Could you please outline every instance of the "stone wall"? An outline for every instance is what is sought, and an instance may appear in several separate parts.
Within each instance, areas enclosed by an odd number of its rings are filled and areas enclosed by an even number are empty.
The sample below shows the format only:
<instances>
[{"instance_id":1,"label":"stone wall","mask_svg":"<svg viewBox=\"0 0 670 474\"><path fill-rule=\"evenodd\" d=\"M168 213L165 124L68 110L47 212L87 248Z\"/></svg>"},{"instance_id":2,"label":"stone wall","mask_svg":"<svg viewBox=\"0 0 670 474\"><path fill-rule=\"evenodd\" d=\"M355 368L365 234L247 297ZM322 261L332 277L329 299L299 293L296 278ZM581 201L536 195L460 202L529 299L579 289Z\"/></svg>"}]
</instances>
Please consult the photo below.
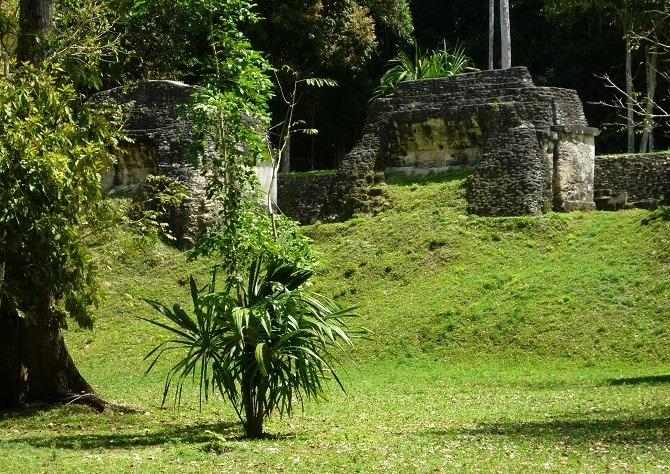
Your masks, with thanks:
<instances>
[{"instance_id":1,"label":"stone wall","mask_svg":"<svg viewBox=\"0 0 670 474\"><path fill-rule=\"evenodd\" d=\"M163 175L185 185L187 189L187 196L180 205L172 208L167 219L170 230L180 246L187 247L191 245L198 234L204 229L208 222L207 209L211 209L211 204L206 202L205 191L206 184L199 160L190 156L189 148L193 143L195 132L193 123L185 118L184 106L188 104L196 87L173 81L143 81L132 85L117 88L94 95L91 99L93 103L103 103L110 100L127 108L128 117L124 129L134 143L125 146L125 150L116 157L117 161L102 174L102 184L105 191L116 190L135 191L149 175ZM276 188L272 182L272 168L270 163L260 165L256 170L263 192L272 194L272 201L276 203Z\"/></svg>"},{"instance_id":2,"label":"stone wall","mask_svg":"<svg viewBox=\"0 0 670 474\"><path fill-rule=\"evenodd\" d=\"M380 165L388 154L392 133L390 125L393 111L392 102L388 99L381 99L374 102L362 132L362 136L354 147L345 157L332 180L331 190L321 210L320 218L327 221L340 221L349 219L357 212L374 213L388 206L389 202L384 190L384 174Z\"/></svg>"},{"instance_id":3,"label":"stone wall","mask_svg":"<svg viewBox=\"0 0 670 474\"><path fill-rule=\"evenodd\" d=\"M102 175L103 187L105 191L115 190L134 191L141 185L147 175L163 175L186 186L188 195L179 206L172 207L166 217L170 231L180 246L189 246L204 226L204 216L202 211L205 207L205 181L199 170L199 164L188 159L188 148L192 142L194 132L192 123L183 118L182 106L189 103L194 87L174 81L144 81L131 85L117 88L97 94L91 99L95 102L113 101L125 107L127 115L125 130L134 143L123 146L125 150L116 157L117 161Z\"/></svg>"},{"instance_id":4,"label":"stone wall","mask_svg":"<svg viewBox=\"0 0 670 474\"><path fill-rule=\"evenodd\" d=\"M400 83L394 98L376 100L371 109L361 139L345 158L334 179L332 190L320 212L324 220L344 220L359 212L374 212L388 203L383 188L383 170L390 169L402 171L437 171L466 166L475 170L466 187L469 212L484 215L514 215L536 213L551 210L593 209L594 140L597 130L588 126L579 97L573 90L535 86L526 68L515 68L464 74L450 77Z\"/></svg>"},{"instance_id":5,"label":"stone wall","mask_svg":"<svg viewBox=\"0 0 670 474\"><path fill-rule=\"evenodd\" d=\"M334 175L332 172L327 174L280 174L278 178L277 195L277 204L279 211L302 224L312 224L318 219L330 191Z\"/></svg>"},{"instance_id":6,"label":"stone wall","mask_svg":"<svg viewBox=\"0 0 670 474\"><path fill-rule=\"evenodd\" d=\"M596 206L600 209L612 210L624 207L635 207L652 208L660 204L670 204L670 152L662 154L639 154L635 155L597 156L595 162L595 178L594 182Z\"/></svg>"}]
</instances>

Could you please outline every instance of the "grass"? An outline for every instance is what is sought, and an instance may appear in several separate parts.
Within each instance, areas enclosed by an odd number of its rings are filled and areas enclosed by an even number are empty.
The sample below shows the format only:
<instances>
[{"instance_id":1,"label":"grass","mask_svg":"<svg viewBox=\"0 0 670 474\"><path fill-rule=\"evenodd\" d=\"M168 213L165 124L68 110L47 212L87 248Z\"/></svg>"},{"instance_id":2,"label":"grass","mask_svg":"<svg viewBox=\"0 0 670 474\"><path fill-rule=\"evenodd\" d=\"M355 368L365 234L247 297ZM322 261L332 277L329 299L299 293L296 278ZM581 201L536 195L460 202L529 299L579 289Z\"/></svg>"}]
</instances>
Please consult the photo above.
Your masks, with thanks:
<instances>
[{"instance_id":1,"label":"grass","mask_svg":"<svg viewBox=\"0 0 670 474\"><path fill-rule=\"evenodd\" d=\"M397 207L374 218L359 218L343 224L313 226L306 230L326 256L320 283L320 290L349 302L360 304L365 323L379 335L371 343L359 347L361 358L422 354L438 360L470 361L483 358L525 360L529 355L549 360L562 358L594 363L601 359L627 361L670 360L668 252L668 222L659 220L643 225L647 211L574 213L512 218L483 218L465 215L460 175L427 182L410 184L405 177L401 184L388 186Z\"/></svg>"},{"instance_id":2,"label":"grass","mask_svg":"<svg viewBox=\"0 0 670 474\"><path fill-rule=\"evenodd\" d=\"M573 213L493 220L465 215L462 191L464 172L420 177L391 177L388 188L396 207L374 218L360 217L343 224L318 224L305 229L324 258L315 289L346 302L360 305L361 323L375 331L373 337L360 343L342 367L347 394L329 389L329 402L307 403L303 414L288 418L273 417L267 426L269 439L247 442L228 405L216 397L199 411L195 390L184 394L181 410L160 409L163 381L160 370L144 375L148 363L141 359L163 337L136 316L154 316L141 298L188 302L187 276L192 273L205 280L207 262L187 262L185 256L168 247L121 233L96 245L107 297L98 310L94 332L71 329L65 336L79 369L104 398L134 408L97 415L81 407L31 406L16 412L0 413L1 472L232 472L662 472L670 470L670 394L669 221L656 218L644 225L648 211Z\"/></svg>"},{"instance_id":3,"label":"grass","mask_svg":"<svg viewBox=\"0 0 670 474\"><path fill-rule=\"evenodd\" d=\"M273 437L252 443L241 438L239 426L231 424L232 414L217 400L200 413L193 406L178 413L149 406L139 413L94 415L79 406L44 410L37 407L0 418L3 435L0 445L6 455L0 463L5 472L221 472L606 472L652 472L670 468L670 454L666 445L670 434L667 366L648 373L649 367L614 366L597 370L576 366L501 365L497 364L451 365L423 360L402 359L363 364L348 371L349 395L335 393L330 402L307 405L306 412L291 419L273 419L269 426Z\"/></svg>"}]
</instances>

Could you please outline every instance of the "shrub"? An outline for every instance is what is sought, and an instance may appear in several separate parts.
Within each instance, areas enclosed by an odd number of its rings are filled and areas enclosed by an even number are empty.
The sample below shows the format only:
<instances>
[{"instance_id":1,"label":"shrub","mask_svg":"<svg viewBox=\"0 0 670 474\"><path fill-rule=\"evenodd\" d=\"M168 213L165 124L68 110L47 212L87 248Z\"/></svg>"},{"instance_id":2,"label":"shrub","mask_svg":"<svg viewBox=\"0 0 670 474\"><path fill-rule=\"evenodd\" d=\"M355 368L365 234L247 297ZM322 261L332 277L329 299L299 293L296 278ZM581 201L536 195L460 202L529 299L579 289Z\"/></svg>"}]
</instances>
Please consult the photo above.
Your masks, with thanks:
<instances>
[{"instance_id":1,"label":"shrub","mask_svg":"<svg viewBox=\"0 0 670 474\"><path fill-rule=\"evenodd\" d=\"M168 371L163 398L164 404L172 384L176 381L175 400L179 404L184 382L191 377L199 377L200 402L213 390L217 390L232 403L248 437L257 438L263 436L263 421L276 410L281 414L291 415L294 398L302 404L305 399L323 397L323 381L331 376L344 389L334 370L331 348L352 346L352 337L363 334L364 330L351 331L345 321L353 316L350 309L345 309L323 296L303 290L314 272L287 260L257 258L250 265L245 287L228 286L223 292L216 291L216 270L212 274L212 280L200 290L190 278L193 315L189 315L178 303L170 308L156 301L146 301L173 324L146 319L151 323L168 331L172 337L154 348L145 358L154 358L147 371L151 370L165 351L182 349L187 353Z\"/></svg>"},{"instance_id":2,"label":"shrub","mask_svg":"<svg viewBox=\"0 0 670 474\"><path fill-rule=\"evenodd\" d=\"M442 48L422 53L417 43L415 42L413 56L401 50L397 56L389 61L389 67L380 80L380 84L374 92L373 99L392 96L395 92L399 83L405 81L444 77L450 76L476 70L472 64L472 60L466 55L463 47L458 45L451 51L447 50L446 42L443 42Z\"/></svg>"}]
</instances>

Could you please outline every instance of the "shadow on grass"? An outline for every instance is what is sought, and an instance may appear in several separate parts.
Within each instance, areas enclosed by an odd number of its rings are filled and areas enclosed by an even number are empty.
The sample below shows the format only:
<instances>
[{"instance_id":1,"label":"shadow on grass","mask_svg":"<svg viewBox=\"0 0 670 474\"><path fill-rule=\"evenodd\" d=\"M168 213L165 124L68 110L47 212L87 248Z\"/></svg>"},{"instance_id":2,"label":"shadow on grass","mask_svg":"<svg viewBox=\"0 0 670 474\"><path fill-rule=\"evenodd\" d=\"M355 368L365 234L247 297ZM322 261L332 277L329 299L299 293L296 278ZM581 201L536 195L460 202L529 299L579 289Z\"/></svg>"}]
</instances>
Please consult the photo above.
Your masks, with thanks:
<instances>
[{"instance_id":1,"label":"shadow on grass","mask_svg":"<svg viewBox=\"0 0 670 474\"><path fill-rule=\"evenodd\" d=\"M112 432L96 433L77 431L73 428L69 428L74 432L62 433L50 431L36 435L23 436L4 440L4 445L15 444L26 444L38 448L84 450L107 449L120 449L162 445L175 443L182 444L200 444L215 441L217 435L230 440L242 439L241 432L241 427L239 423L208 423L188 425L177 423L157 429L146 428L142 430L142 426L133 427L126 432Z\"/></svg>"},{"instance_id":2,"label":"shadow on grass","mask_svg":"<svg viewBox=\"0 0 670 474\"><path fill-rule=\"evenodd\" d=\"M610 379L607 380L608 385L614 386L631 385L653 385L670 384L670 375L656 375L654 376L647 376L626 378Z\"/></svg>"},{"instance_id":3,"label":"shadow on grass","mask_svg":"<svg viewBox=\"0 0 670 474\"><path fill-rule=\"evenodd\" d=\"M565 420L549 419L545 421L517 422L512 421L483 423L473 428L456 430L456 434L476 437L489 436L498 436L507 438L517 441L526 441L534 439L544 442L561 442L573 445L590 444L597 441L606 443L627 445L666 444L670 439L670 409L655 410L655 417L651 414L617 418L575 419ZM451 436L455 433L443 432L442 434ZM434 436L441 433L434 432Z\"/></svg>"},{"instance_id":4,"label":"shadow on grass","mask_svg":"<svg viewBox=\"0 0 670 474\"><path fill-rule=\"evenodd\" d=\"M210 442L220 437L230 440L243 439L241 425L238 421L226 422L208 422L194 423L162 420L151 417L144 418L137 410L130 407L116 406L104 414L99 414L86 407L78 405L62 405L33 404L10 410L0 411L0 428L6 428L16 424L28 433L15 435L5 431L3 444L26 444L39 448L51 448L80 450L122 448L163 445L172 443L189 444L198 444Z\"/></svg>"},{"instance_id":5,"label":"shadow on grass","mask_svg":"<svg viewBox=\"0 0 670 474\"><path fill-rule=\"evenodd\" d=\"M386 173L386 183L388 184L400 186L421 185L432 183L441 183L465 179L474 172L474 168L463 168L459 169L453 169L448 171L436 172L431 172L424 174L408 174L390 171Z\"/></svg>"}]
</instances>

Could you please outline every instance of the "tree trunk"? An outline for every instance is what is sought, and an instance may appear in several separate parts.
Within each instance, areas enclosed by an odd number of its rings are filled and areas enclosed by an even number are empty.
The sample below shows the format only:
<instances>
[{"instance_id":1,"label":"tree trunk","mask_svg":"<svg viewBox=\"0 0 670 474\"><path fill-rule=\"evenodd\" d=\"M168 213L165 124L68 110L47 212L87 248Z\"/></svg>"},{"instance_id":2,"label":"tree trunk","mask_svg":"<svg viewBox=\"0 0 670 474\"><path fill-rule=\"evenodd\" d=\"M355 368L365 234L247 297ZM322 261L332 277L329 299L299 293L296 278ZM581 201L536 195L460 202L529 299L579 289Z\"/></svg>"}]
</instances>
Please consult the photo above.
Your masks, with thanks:
<instances>
[{"instance_id":1,"label":"tree trunk","mask_svg":"<svg viewBox=\"0 0 670 474\"><path fill-rule=\"evenodd\" d=\"M626 92L627 132L627 136L628 140L627 147L629 153L635 153L635 139L634 134L635 130L634 113L633 83L632 68L632 45L628 20L626 12L624 12L624 30L626 53L626 80Z\"/></svg>"},{"instance_id":2,"label":"tree trunk","mask_svg":"<svg viewBox=\"0 0 670 474\"><path fill-rule=\"evenodd\" d=\"M654 106L655 92L657 84L657 71L658 51L654 44L646 47L646 69L647 91L646 105L643 134L640 145L640 153L650 152L654 152L653 135L653 118L652 118Z\"/></svg>"},{"instance_id":3,"label":"tree trunk","mask_svg":"<svg viewBox=\"0 0 670 474\"><path fill-rule=\"evenodd\" d=\"M509 0L500 0L500 12L501 34L502 60L502 69L506 69L511 67L511 38L510 25L509 4Z\"/></svg>"},{"instance_id":4,"label":"tree trunk","mask_svg":"<svg viewBox=\"0 0 670 474\"><path fill-rule=\"evenodd\" d=\"M494 67L494 44L495 32L494 34L495 26L495 0L489 0L489 62L488 69L493 71Z\"/></svg>"},{"instance_id":5,"label":"tree trunk","mask_svg":"<svg viewBox=\"0 0 670 474\"><path fill-rule=\"evenodd\" d=\"M287 173L291 171L290 155L291 151L291 138L288 134L284 139L284 143L280 150L280 172Z\"/></svg>"},{"instance_id":6,"label":"tree trunk","mask_svg":"<svg viewBox=\"0 0 670 474\"><path fill-rule=\"evenodd\" d=\"M261 377L261 375L246 372L242 375L241 386L241 390L242 404L244 405L245 419L243 422L244 429L247 437L253 439L261 438L263 435L263 424L265 416L264 408L265 396L265 388L263 383L259 383L256 377Z\"/></svg>"},{"instance_id":7,"label":"tree trunk","mask_svg":"<svg viewBox=\"0 0 670 474\"><path fill-rule=\"evenodd\" d=\"M16 312L10 310L8 302L0 299L0 409L16 406L28 402L27 368L22 361L22 348L20 342L22 338L22 324Z\"/></svg>"},{"instance_id":8,"label":"tree trunk","mask_svg":"<svg viewBox=\"0 0 670 474\"><path fill-rule=\"evenodd\" d=\"M20 0L19 21L19 27L20 31L17 43L17 58L19 62L27 62L39 67L44 60L45 56L44 41L53 22L54 8L54 0Z\"/></svg>"},{"instance_id":9,"label":"tree trunk","mask_svg":"<svg viewBox=\"0 0 670 474\"><path fill-rule=\"evenodd\" d=\"M0 309L0 409L14 407L22 404L36 402L59 403L78 403L88 405L99 411L103 411L107 404L99 398L78 371L67 350L58 321L48 309L34 321L19 317L16 311L9 310L9 305L3 304Z\"/></svg>"}]
</instances>

